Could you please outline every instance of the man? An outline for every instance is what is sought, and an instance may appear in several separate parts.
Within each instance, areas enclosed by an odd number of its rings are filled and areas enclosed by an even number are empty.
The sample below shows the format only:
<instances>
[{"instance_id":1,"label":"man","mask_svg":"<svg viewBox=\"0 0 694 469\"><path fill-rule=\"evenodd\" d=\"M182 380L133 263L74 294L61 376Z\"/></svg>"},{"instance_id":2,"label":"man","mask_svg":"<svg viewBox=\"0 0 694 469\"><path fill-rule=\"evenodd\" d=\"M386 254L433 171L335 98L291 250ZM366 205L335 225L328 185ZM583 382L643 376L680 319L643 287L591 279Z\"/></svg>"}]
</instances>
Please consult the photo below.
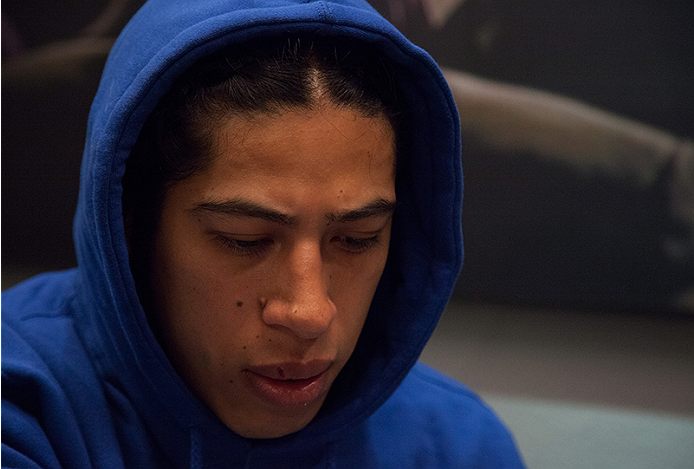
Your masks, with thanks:
<instances>
[{"instance_id":1,"label":"man","mask_svg":"<svg viewBox=\"0 0 694 469\"><path fill-rule=\"evenodd\" d=\"M415 362L446 304L462 262L460 223L462 179L458 120L450 93L436 65L365 4L287 1L248 5L235 2L176 2L157 0L147 3L127 26L111 52L90 117L74 232L79 267L72 271L40 276L3 295L3 465L22 467L523 467L510 435L491 412L470 390Z\"/></svg>"}]
</instances>

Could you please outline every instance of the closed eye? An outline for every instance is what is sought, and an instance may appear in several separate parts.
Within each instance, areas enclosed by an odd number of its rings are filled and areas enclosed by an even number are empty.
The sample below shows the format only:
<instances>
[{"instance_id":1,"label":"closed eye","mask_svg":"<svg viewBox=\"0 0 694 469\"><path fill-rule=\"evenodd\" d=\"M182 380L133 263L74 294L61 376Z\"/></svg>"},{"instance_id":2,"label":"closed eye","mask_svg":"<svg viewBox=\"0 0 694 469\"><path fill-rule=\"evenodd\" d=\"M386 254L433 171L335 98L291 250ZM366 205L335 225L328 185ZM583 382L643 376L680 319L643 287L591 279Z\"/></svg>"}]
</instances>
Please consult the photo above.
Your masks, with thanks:
<instances>
[{"instance_id":1,"label":"closed eye","mask_svg":"<svg viewBox=\"0 0 694 469\"><path fill-rule=\"evenodd\" d=\"M342 235L333 237L332 241L338 245L342 249L350 253L359 254L367 251L379 245L381 241L381 235L379 231L376 235L367 237L360 237L346 236Z\"/></svg>"},{"instance_id":2,"label":"closed eye","mask_svg":"<svg viewBox=\"0 0 694 469\"><path fill-rule=\"evenodd\" d=\"M263 237L255 239L244 239L235 237L225 234L217 234L214 238L221 246L232 251L234 253L241 256L261 255L271 247L274 243L272 239L267 237Z\"/></svg>"}]
</instances>

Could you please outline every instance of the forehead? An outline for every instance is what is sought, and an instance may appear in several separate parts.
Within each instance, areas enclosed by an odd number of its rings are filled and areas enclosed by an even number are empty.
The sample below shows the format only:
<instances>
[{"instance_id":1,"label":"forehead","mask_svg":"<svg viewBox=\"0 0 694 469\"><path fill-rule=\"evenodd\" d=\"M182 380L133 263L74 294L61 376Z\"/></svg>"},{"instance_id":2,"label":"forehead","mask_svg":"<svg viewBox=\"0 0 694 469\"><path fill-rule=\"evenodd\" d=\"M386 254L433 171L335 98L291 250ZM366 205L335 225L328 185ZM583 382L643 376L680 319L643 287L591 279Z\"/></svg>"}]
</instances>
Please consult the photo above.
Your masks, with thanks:
<instances>
[{"instance_id":1,"label":"forehead","mask_svg":"<svg viewBox=\"0 0 694 469\"><path fill-rule=\"evenodd\" d=\"M315 215L322 220L326 213L338 213L356 209L375 200L395 201L395 154L394 133L387 117L367 117L357 111L343 108L326 107L322 109L289 111L277 114L237 115L221 120L215 128L210 161L203 170L173 185L168 193L169 202L174 199L188 208L207 201L248 200L288 215L305 216Z\"/></svg>"},{"instance_id":2,"label":"forehead","mask_svg":"<svg viewBox=\"0 0 694 469\"><path fill-rule=\"evenodd\" d=\"M218 170L231 165L236 171L271 174L277 177L302 179L316 182L333 177L338 173L353 177L369 175L376 178L394 177L395 159L395 139L392 127L385 116L368 117L355 110L326 105L314 110L302 109L273 114L255 114L248 116L233 116L222 121L214 134L212 166Z\"/></svg>"}]
</instances>

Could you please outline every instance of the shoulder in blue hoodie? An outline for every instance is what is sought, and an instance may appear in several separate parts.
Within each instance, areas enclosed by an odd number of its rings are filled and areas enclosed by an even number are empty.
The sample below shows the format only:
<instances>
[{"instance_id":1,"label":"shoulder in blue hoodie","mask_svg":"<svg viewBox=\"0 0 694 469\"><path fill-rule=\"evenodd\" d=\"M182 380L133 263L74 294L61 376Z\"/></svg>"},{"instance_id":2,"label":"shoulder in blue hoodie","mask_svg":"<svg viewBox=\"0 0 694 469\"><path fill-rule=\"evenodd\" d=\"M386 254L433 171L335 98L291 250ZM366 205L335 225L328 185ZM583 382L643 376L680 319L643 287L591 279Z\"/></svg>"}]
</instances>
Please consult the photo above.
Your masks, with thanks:
<instances>
[{"instance_id":1,"label":"shoulder in blue hoodie","mask_svg":"<svg viewBox=\"0 0 694 469\"><path fill-rule=\"evenodd\" d=\"M454 102L438 67L426 53L409 42L367 4L359 0L313 1L285 0L151 0L133 17L112 49L90 113L74 232L78 269L38 276L2 294L2 466L29 468L174 468L270 468L519 468L523 466L510 434L489 408L466 387L417 362L449 298L463 260L461 224L462 182L460 131ZM356 210L331 212L327 225L349 226L337 231L291 212L294 207L311 207L309 198L283 199L289 217L239 200L231 204L207 198L196 207L220 253L222 241L234 254L221 254L237 267L241 259L253 268L287 246L286 257L307 268L311 254L323 259L321 280L329 284L334 264L356 265L364 252L376 251L383 226L391 227L380 278L369 280L369 264L349 281L374 284L348 355L339 346L340 328L350 327L338 307L365 296L360 290L336 300L327 286L320 299L331 317L322 325L281 321L287 313L272 295L294 302L293 286L310 278L299 270L279 274L273 284L260 275L256 283L267 286L267 296L250 296L215 308L233 314L258 314L266 328L254 336L266 342L230 343L238 351L219 357L201 341L180 349L176 338L190 331L223 344L228 330L215 323L196 324L194 315L176 326L159 328L141 300L131 268L123 202L125 165L149 116L177 79L203 57L257 38L283 35L355 41L389 60L402 111L396 175L392 188L398 203L391 218L378 197ZM216 224L239 214L280 226L271 236L233 238ZM196 305L196 290L169 283L166 298L175 298L174 311L183 303ZM265 137L255 140L254 119L242 120L251 157L258 148L273 148ZM224 357L251 357L246 345L258 358L247 359L240 385ZM303 176L283 180L282 173L265 175L260 188L277 179L280 192ZM311 144L296 151L311 157L325 149L313 128ZM246 408L258 409L258 418L237 426L237 413ZM321 115L325 122L348 115L344 109ZM168 256L189 255L194 263L198 252L175 249ZM310 233L328 241L316 251ZM279 126L278 136L305 135ZM335 136L328 124L320 135L327 141ZM302 235L284 238L288 226ZM329 200L312 187L311 198ZM365 228L351 222L377 219ZM352 131L361 131L358 111ZM309 111L297 114L315 124ZM371 176L378 180L378 167L370 166ZM287 114L276 110L269 122ZM357 187L348 182L345 198ZM315 174L330 174L332 164ZM277 201L261 191L262 201ZM293 356L277 358L283 349Z\"/></svg>"}]
</instances>

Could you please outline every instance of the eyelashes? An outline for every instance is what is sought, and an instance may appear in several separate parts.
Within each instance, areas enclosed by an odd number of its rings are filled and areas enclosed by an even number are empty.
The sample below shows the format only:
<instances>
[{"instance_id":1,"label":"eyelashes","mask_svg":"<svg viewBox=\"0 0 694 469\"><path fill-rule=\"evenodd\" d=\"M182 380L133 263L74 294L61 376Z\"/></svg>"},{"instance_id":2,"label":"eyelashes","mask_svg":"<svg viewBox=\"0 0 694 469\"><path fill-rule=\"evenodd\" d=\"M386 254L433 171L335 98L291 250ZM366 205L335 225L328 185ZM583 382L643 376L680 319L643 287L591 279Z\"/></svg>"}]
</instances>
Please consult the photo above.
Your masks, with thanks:
<instances>
[{"instance_id":1,"label":"eyelashes","mask_svg":"<svg viewBox=\"0 0 694 469\"><path fill-rule=\"evenodd\" d=\"M366 237L335 236L330 240L337 244L344 250L351 253L358 254L369 250L379 245L381 241L381 236L379 232L377 235Z\"/></svg>"},{"instance_id":2,"label":"eyelashes","mask_svg":"<svg viewBox=\"0 0 694 469\"><path fill-rule=\"evenodd\" d=\"M246 239L238 238L225 234L218 233L214 236L214 240L224 248L230 250L233 254L241 256L260 256L269 250L275 243L273 239L268 237L263 237L256 239ZM345 252L353 254L359 254L364 253L378 246L382 239L380 231L374 235L365 237L358 237L342 235L331 237L330 242L338 247Z\"/></svg>"},{"instance_id":3,"label":"eyelashes","mask_svg":"<svg viewBox=\"0 0 694 469\"><path fill-rule=\"evenodd\" d=\"M242 256L259 256L268 250L275 242L270 238L262 238L250 240L235 238L228 235L217 234L214 239L223 247L232 251L234 254Z\"/></svg>"}]
</instances>

